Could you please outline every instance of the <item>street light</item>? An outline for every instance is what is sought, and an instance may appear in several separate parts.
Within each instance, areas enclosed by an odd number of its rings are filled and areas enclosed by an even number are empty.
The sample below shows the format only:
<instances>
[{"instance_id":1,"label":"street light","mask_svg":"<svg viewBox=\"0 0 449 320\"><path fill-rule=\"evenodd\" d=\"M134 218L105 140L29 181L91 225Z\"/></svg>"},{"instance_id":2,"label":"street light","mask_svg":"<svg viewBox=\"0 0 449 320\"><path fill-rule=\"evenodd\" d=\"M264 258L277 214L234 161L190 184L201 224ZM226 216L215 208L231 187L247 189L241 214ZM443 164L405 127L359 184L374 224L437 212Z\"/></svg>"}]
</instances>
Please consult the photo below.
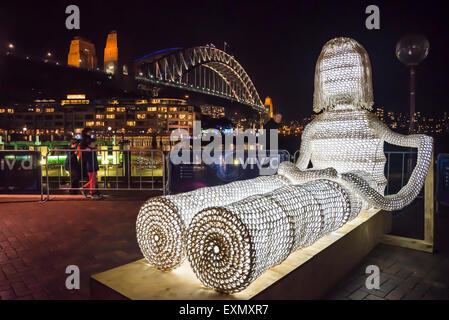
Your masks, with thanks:
<instances>
[{"instance_id":1,"label":"street light","mask_svg":"<svg viewBox=\"0 0 449 320\"><path fill-rule=\"evenodd\" d=\"M398 59L404 64L410 68L410 121L409 130L411 134L414 128L415 114L415 69L418 64L426 58L429 52L429 41L422 35L414 34L404 36L397 44L395 52Z\"/></svg>"}]
</instances>

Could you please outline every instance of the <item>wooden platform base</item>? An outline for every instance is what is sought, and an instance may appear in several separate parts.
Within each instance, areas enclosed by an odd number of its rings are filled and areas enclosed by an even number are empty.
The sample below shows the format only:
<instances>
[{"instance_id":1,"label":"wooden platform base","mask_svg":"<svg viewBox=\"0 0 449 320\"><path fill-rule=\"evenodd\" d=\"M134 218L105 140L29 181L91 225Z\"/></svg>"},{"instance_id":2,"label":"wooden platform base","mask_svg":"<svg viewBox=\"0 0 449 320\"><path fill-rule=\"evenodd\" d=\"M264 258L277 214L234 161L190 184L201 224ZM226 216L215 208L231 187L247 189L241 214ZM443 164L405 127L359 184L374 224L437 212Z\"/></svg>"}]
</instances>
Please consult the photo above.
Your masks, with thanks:
<instances>
[{"instance_id":1,"label":"wooden platform base","mask_svg":"<svg viewBox=\"0 0 449 320\"><path fill-rule=\"evenodd\" d=\"M383 235L391 229L391 215L387 212L372 210L363 213L336 231L320 239L311 246L295 251L282 263L268 270L257 279L245 290L236 294L228 295L218 293L213 290L205 288L196 277L186 261L178 268L169 272L159 271L149 266L144 259L91 276L91 298L96 299L135 299L139 300L154 299L190 300L231 299L318 299L322 297L372 250L379 242Z\"/></svg>"}]
</instances>

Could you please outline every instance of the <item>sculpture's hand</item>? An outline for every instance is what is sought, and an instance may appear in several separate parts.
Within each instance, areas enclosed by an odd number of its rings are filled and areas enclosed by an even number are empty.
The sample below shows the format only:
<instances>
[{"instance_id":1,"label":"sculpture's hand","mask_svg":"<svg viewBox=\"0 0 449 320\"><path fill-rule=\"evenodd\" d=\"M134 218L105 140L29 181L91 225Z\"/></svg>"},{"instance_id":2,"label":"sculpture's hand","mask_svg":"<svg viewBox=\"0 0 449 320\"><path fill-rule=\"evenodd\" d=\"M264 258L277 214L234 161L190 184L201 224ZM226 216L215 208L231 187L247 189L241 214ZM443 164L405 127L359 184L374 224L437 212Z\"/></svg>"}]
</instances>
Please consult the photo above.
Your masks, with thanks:
<instances>
[{"instance_id":1,"label":"sculpture's hand","mask_svg":"<svg viewBox=\"0 0 449 320\"><path fill-rule=\"evenodd\" d=\"M296 165L290 162L286 161L280 164L278 170L278 174L284 176L289 179L292 183L297 184L303 183L314 180L321 179L332 179L330 180L337 179L338 175L337 171L333 168L329 168L317 170L310 169L308 170L303 170L299 169Z\"/></svg>"},{"instance_id":2,"label":"sculpture's hand","mask_svg":"<svg viewBox=\"0 0 449 320\"><path fill-rule=\"evenodd\" d=\"M315 171L319 172L325 177L329 179L336 179L338 177L338 173L335 168L330 167L325 169Z\"/></svg>"}]
</instances>

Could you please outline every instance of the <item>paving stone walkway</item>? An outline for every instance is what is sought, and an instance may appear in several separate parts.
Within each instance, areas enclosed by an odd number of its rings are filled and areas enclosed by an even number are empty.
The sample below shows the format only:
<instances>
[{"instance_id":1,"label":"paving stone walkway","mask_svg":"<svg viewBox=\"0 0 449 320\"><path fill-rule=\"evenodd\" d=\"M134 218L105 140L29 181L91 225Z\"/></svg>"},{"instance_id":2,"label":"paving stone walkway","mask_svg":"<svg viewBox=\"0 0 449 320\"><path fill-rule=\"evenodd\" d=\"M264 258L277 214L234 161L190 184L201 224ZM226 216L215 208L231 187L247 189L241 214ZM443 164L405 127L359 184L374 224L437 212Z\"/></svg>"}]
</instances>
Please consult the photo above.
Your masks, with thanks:
<instances>
[{"instance_id":1,"label":"paving stone walkway","mask_svg":"<svg viewBox=\"0 0 449 320\"><path fill-rule=\"evenodd\" d=\"M435 253L431 254L414 250L380 244L366 257L360 265L355 268L328 294L327 299L348 300L397 300L401 299L412 300L434 299L439 300L449 300L449 215L447 209L439 214L435 215ZM380 289L368 290L365 284L368 275L365 268L369 265L377 265L380 270Z\"/></svg>"},{"instance_id":2,"label":"paving stone walkway","mask_svg":"<svg viewBox=\"0 0 449 320\"><path fill-rule=\"evenodd\" d=\"M44 203L23 199L0 199L0 299L86 299L90 298L89 283L90 275L142 258L135 236L135 221L139 209L147 196L133 199L109 198L103 201L76 199L54 200ZM449 279L449 251L443 245L435 255L407 249L383 245L379 245L370 253L366 259L329 293L326 299L449 299L448 293ZM367 290L365 286L365 267L372 264L379 266L381 273L381 284L379 290ZM81 278L81 290L68 290L64 284L67 276L65 272L67 265L75 265L80 268ZM442 243L448 243L449 232L444 231L449 219L445 218L436 224L442 237L437 238Z\"/></svg>"},{"instance_id":3,"label":"paving stone walkway","mask_svg":"<svg viewBox=\"0 0 449 320\"><path fill-rule=\"evenodd\" d=\"M91 200L56 200L43 203L31 202L20 202L15 199L11 202L0 201L0 299L89 299L89 279L90 275L142 258L135 236L135 222L138 211L144 200L105 200L100 202ZM81 290L66 290L65 281L68 276L65 272L67 265L75 265L80 268Z\"/></svg>"},{"instance_id":4,"label":"paving stone walkway","mask_svg":"<svg viewBox=\"0 0 449 320\"><path fill-rule=\"evenodd\" d=\"M343 280L339 283L336 287L326 298L328 299L347 300L368 300L429 299L449 299L449 256L436 254L434 255L409 249L401 248L380 244L365 258L362 264L358 266ZM367 277L371 274L366 274L366 267L370 265L375 265L379 267L380 271L380 286L378 290L374 289L368 290L365 284Z\"/></svg>"}]
</instances>

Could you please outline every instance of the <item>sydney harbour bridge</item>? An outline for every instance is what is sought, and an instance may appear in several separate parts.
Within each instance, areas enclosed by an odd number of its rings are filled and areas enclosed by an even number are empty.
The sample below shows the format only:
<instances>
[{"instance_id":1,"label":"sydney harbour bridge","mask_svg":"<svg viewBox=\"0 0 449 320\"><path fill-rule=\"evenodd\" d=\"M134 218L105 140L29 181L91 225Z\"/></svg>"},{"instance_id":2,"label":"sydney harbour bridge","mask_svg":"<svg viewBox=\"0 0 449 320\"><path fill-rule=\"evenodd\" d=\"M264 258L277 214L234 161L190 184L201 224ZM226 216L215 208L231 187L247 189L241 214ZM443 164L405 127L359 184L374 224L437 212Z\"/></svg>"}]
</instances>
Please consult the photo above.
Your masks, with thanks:
<instances>
[{"instance_id":1,"label":"sydney harbour bridge","mask_svg":"<svg viewBox=\"0 0 449 320\"><path fill-rule=\"evenodd\" d=\"M236 101L249 106L256 110L265 112L266 110L254 85L249 76L244 69L233 56L212 46L199 46L190 48L174 48L162 50L154 52L134 61L136 69L136 79L140 88L144 88L149 85L175 87L183 90L197 92Z\"/></svg>"}]
</instances>

